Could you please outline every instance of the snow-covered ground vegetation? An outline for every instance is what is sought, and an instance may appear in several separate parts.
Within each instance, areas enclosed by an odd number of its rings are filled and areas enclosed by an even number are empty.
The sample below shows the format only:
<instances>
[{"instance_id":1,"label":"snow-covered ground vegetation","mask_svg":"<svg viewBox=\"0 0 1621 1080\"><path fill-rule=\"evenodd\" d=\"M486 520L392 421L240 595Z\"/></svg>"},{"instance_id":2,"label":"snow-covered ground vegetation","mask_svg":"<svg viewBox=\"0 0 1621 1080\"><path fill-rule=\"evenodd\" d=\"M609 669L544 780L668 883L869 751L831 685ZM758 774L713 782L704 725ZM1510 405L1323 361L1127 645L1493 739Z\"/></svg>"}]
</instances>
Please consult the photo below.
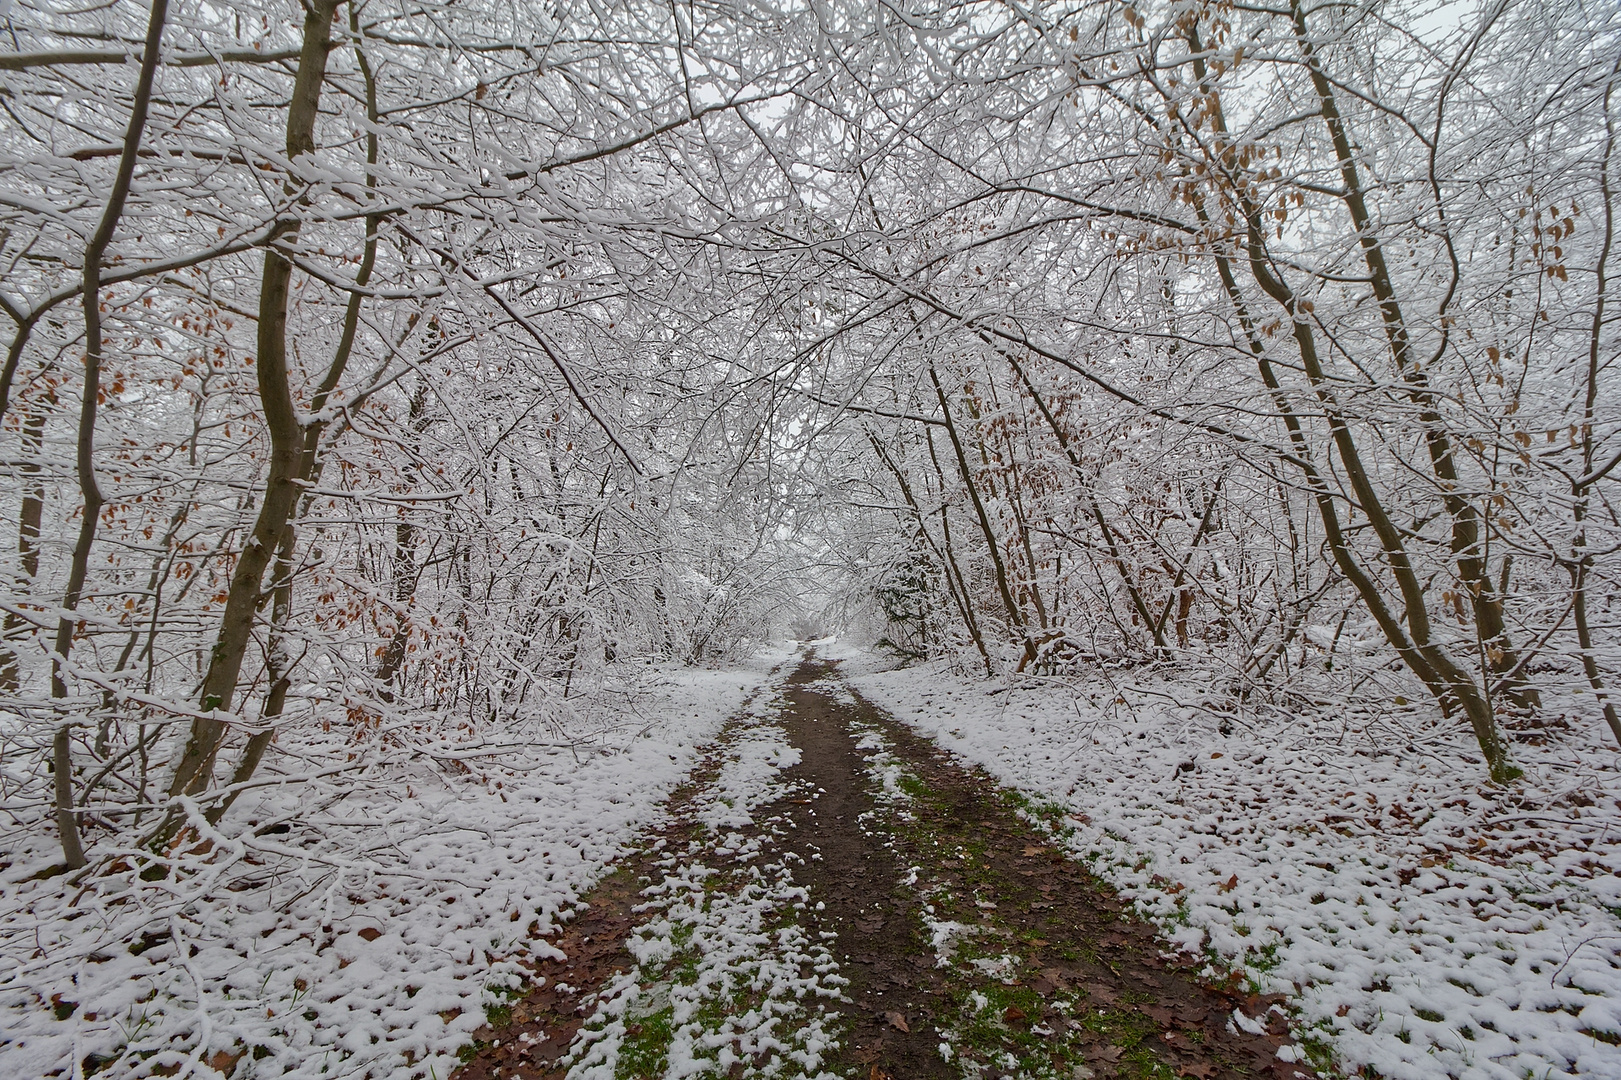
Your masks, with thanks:
<instances>
[{"instance_id":1,"label":"snow-covered ground vegetation","mask_svg":"<svg viewBox=\"0 0 1621 1080\"><path fill-rule=\"evenodd\" d=\"M263 787L242 802L242 828L204 832L165 855L166 876L131 874L143 852L133 847L98 874L39 877L56 853L21 829L5 835L10 865L0 879L0 953L5 963L0 1073L43 1077L75 1060L120 1074L179 1068L232 1075L240 1062L255 1075L446 1077L491 1004L526 985L525 961L550 949L544 939L626 847L662 818L662 803L765 670L752 668L685 674L655 681L589 734L565 742L551 737L411 746L409 755L362 744L352 750L362 759L330 780Z\"/></svg>"},{"instance_id":2,"label":"snow-covered ground vegetation","mask_svg":"<svg viewBox=\"0 0 1621 1080\"><path fill-rule=\"evenodd\" d=\"M1591 723L1556 743L1519 752L1526 775L1512 790L1487 785L1469 763L1468 743L1408 710L1325 713L1260 707L1222 711L1198 702L1175 673L990 686L926 666L867 674L855 680L859 690L919 731L1033 799L1032 816L1058 826L1072 851L1164 928L1169 944L1210 958L1212 977L1235 972L1262 991L1290 995L1298 1037L1350 1071L1369 1065L1384 1077L1621 1077L1621 963L1621 782L1603 744L1608 732Z\"/></svg>"},{"instance_id":3,"label":"snow-covered ground vegetation","mask_svg":"<svg viewBox=\"0 0 1621 1080\"><path fill-rule=\"evenodd\" d=\"M602 989L572 1052L569 1075L584 1080L631 1080L635 1077L713 1075L833 1078L822 1067L842 1025L826 1003L841 996L837 965L826 941L812 938L797 920L810 898L793 880L792 853L769 850L767 840L783 833L781 820L758 813L761 807L801 791L777 775L800 758L780 727L771 724L770 701L723 744L719 775L700 792L690 817L699 827L691 840L669 847L657 865L663 879L643 892L642 921L626 944L637 965Z\"/></svg>"}]
</instances>

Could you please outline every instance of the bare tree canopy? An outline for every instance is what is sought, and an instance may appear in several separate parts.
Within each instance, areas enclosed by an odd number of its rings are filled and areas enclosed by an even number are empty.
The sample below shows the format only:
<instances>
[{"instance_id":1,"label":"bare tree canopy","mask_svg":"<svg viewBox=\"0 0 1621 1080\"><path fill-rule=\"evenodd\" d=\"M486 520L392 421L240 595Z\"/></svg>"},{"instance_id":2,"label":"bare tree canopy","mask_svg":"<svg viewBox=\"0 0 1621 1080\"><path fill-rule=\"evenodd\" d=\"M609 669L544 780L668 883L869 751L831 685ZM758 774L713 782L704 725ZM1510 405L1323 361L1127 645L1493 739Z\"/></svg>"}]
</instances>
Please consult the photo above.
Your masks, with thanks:
<instances>
[{"instance_id":1,"label":"bare tree canopy","mask_svg":"<svg viewBox=\"0 0 1621 1080\"><path fill-rule=\"evenodd\" d=\"M1609 4L1481 3L799 3L189 2L14 0L0 7L0 506L18 533L0 567L0 796L12 831L133 941L249 877L208 870L219 851L293 822L325 838L355 803L386 804L424 761L461 784L457 753L489 745L580 746L625 688L661 669L735 661L774 637L864 632L897 654L1009 680L1127 667L1175 672L1209 699L1307 711L1394 700L1433 727L1469 732L1481 784L1515 785L1516 745L1569 714L1621 731L1614 695L1621 672L1621 373L1612 289L1621 14ZM205 1039L172 1009L116 1049L121 1066ZM332 840L331 857L357 867L368 838Z\"/></svg>"}]
</instances>

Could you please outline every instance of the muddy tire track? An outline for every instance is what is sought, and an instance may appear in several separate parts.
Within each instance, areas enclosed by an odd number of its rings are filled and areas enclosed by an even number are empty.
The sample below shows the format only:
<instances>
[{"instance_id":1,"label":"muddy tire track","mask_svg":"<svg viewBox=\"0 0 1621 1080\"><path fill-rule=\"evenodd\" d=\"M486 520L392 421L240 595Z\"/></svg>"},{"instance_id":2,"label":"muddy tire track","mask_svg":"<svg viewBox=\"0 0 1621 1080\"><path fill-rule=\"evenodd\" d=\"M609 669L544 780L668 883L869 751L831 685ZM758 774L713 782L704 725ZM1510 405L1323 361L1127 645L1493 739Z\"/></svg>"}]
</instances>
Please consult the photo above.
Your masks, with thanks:
<instances>
[{"instance_id":1,"label":"muddy tire track","mask_svg":"<svg viewBox=\"0 0 1621 1080\"><path fill-rule=\"evenodd\" d=\"M841 1000L827 1004L841 1014L845 1030L824 1072L867 1080L1011 1080L1173 1077L1297 1080L1314 1075L1294 1057L1279 1001L1201 982L1191 968L1167 957L1153 927L1133 917L1111 889L1057 850L1051 830L1030 807L859 697L837 675L837 664L808 654L779 687L781 708L773 718L801 756L782 773L790 794L757 810L751 832L785 862L809 895L799 923L811 939L828 944L844 981ZM720 748L672 803L673 824L589 896L589 907L552 942L568 959L542 962L546 985L519 1002L481 1037L477 1054L456 1080L565 1076L569 1052L597 992L636 964L624 944L637 926L642 893L669 873L670 852L694 849L694 824L683 819L713 780ZM728 1076L750 1072L738 1062Z\"/></svg>"}]
</instances>

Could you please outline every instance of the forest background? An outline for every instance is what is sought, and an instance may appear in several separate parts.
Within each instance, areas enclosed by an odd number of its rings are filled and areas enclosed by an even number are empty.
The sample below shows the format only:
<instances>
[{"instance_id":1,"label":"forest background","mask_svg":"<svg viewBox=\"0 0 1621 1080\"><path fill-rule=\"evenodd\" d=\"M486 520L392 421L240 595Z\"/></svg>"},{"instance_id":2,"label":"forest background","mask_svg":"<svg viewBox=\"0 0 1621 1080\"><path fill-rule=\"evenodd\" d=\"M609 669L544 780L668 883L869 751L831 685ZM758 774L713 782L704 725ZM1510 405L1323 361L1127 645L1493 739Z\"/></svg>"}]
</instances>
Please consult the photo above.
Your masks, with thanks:
<instances>
[{"instance_id":1,"label":"forest background","mask_svg":"<svg viewBox=\"0 0 1621 1080\"><path fill-rule=\"evenodd\" d=\"M0 778L9 898L29 910L91 894L130 941L250 872L256 843L296 827L325 836L353 803L397 801L400 776L425 761L470 784L490 779L467 764L510 746L580 748L614 725L659 671L740 659L775 634L866 628L894 652L1006 680L1149 668L1219 712L1401 713L1411 731L1468 732L1457 766L1513 791L1518 749L1621 731L1616 707L1621 413L1608 273L1615 232L1616 9L1582 3L640 3L9 3L0 8L0 274L2 519L17 530L0 574Z\"/></svg>"}]
</instances>

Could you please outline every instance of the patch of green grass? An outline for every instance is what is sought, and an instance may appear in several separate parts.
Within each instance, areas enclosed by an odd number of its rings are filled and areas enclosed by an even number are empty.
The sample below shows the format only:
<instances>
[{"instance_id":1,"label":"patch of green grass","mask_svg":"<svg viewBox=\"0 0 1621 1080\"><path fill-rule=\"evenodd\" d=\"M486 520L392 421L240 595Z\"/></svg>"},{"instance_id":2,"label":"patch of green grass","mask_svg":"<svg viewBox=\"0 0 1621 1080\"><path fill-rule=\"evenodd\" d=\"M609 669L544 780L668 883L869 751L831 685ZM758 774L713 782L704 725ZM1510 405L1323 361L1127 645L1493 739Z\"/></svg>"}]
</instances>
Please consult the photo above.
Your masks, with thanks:
<instances>
[{"instance_id":1,"label":"patch of green grass","mask_svg":"<svg viewBox=\"0 0 1621 1080\"><path fill-rule=\"evenodd\" d=\"M923 800L929 796L930 790L922 780L910 772L903 771L897 781L897 785L903 793L914 799Z\"/></svg>"},{"instance_id":2,"label":"patch of green grass","mask_svg":"<svg viewBox=\"0 0 1621 1080\"><path fill-rule=\"evenodd\" d=\"M623 1042L620 1048L615 1074L618 1080L636 1080L663 1075L668 1061L668 1049L674 1034L673 1006L666 1007L628 1024Z\"/></svg>"},{"instance_id":3,"label":"patch of green grass","mask_svg":"<svg viewBox=\"0 0 1621 1080\"><path fill-rule=\"evenodd\" d=\"M1160 1060L1149 1048L1140 1046L1122 1054L1121 1063L1125 1071L1139 1077L1152 1077L1158 1080L1175 1080L1177 1075L1170 1065Z\"/></svg>"},{"instance_id":4,"label":"patch of green grass","mask_svg":"<svg viewBox=\"0 0 1621 1080\"><path fill-rule=\"evenodd\" d=\"M1249 951L1245 958L1245 964L1253 973L1264 974L1275 969L1281 963L1278 953L1281 941L1272 941Z\"/></svg>"},{"instance_id":5,"label":"patch of green grass","mask_svg":"<svg viewBox=\"0 0 1621 1080\"><path fill-rule=\"evenodd\" d=\"M1026 987L989 983L980 983L973 989L962 988L952 995L960 1020L948 1034L963 1064L983 1063L1011 1069L1020 1077L1069 1079L1074 1064L1081 1060L1078 1051L1065 1039L1061 1020L1059 1031L1040 1023L1046 1010L1067 1015L1075 1010L1079 996L1071 994L1048 1000Z\"/></svg>"},{"instance_id":6,"label":"patch of green grass","mask_svg":"<svg viewBox=\"0 0 1621 1080\"><path fill-rule=\"evenodd\" d=\"M510 1023L514 1004L526 996L529 988L522 982L517 982L511 985L499 986L486 986L486 992L492 994L498 999L485 1006L486 1021L492 1028L503 1028Z\"/></svg>"},{"instance_id":7,"label":"patch of green grass","mask_svg":"<svg viewBox=\"0 0 1621 1080\"><path fill-rule=\"evenodd\" d=\"M1088 1013L1080 1020L1085 1027L1125 1050L1131 1050L1140 1045L1144 1039L1155 1033L1157 1027L1151 1019L1135 1011L1101 1007Z\"/></svg>"}]
</instances>

